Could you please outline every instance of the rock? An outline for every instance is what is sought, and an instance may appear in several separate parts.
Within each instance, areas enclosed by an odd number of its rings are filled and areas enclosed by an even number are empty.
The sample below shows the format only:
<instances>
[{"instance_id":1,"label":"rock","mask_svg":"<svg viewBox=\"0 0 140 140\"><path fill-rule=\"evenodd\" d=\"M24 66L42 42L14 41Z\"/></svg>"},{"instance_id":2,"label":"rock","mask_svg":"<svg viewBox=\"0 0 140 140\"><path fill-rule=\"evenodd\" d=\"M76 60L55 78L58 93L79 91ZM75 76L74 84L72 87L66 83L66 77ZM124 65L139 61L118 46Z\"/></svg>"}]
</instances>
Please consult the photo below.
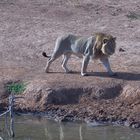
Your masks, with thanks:
<instances>
[{"instance_id":1,"label":"rock","mask_svg":"<svg viewBox=\"0 0 140 140\"><path fill-rule=\"evenodd\" d=\"M69 114L65 116L64 116L61 121L63 122L74 121L74 115L70 114Z\"/></svg>"},{"instance_id":2,"label":"rock","mask_svg":"<svg viewBox=\"0 0 140 140\"><path fill-rule=\"evenodd\" d=\"M140 123L138 122L133 122L129 125L133 128L140 128Z\"/></svg>"},{"instance_id":3,"label":"rock","mask_svg":"<svg viewBox=\"0 0 140 140\"><path fill-rule=\"evenodd\" d=\"M92 91L91 98L96 99L111 99L117 97L120 93L122 89L121 85L117 83L113 83L113 84L104 85L100 86L96 86L95 88L95 85L92 89Z\"/></svg>"},{"instance_id":4,"label":"rock","mask_svg":"<svg viewBox=\"0 0 140 140\"><path fill-rule=\"evenodd\" d=\"M139 101L140 99L140 87L139 86L131 85L127 84L129 85L124 86L122 93L121 92L120 98L124 101L131 103L134 103L134 101Z\"/></svg>"},{"instance_id":5,"label":"rock","mask_svg":"<svg viewBox=\"0 0 140 140\"><path fill-rule=\"evenodd\" d=\"M125 50L121 48L119 48L119 52L125 52Z\"/></svg>"}]
</instances>

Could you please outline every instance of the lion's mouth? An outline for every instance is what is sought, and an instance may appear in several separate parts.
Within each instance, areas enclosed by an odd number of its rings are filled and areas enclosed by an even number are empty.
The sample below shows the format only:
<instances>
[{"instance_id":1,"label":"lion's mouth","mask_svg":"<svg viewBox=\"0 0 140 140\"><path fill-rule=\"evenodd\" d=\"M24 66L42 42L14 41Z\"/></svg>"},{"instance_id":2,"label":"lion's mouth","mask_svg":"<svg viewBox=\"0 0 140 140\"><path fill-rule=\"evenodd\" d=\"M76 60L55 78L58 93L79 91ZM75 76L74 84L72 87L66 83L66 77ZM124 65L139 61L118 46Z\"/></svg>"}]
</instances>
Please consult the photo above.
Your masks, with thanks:
<instances>
[{"instance_id":1,"label":"lion's mouth","mask_svg":"<svg viewBox=\"0 0 140 140\"><path fill-rule=\"evenodd\" d=\"M107 54L112 55L113 55L113 52L111 52Z\"/></svg>"}]
</instances>

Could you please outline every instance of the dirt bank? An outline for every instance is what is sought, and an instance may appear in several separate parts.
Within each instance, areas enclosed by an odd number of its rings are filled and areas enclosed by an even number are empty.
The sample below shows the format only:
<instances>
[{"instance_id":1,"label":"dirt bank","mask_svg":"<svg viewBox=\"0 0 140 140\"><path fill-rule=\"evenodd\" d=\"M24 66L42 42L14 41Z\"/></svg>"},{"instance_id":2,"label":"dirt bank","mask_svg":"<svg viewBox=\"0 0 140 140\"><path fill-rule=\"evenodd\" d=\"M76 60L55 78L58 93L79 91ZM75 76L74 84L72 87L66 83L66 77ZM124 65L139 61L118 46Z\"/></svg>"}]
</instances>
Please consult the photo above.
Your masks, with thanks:
<instances>
[{"instance_id":1,"label":"dirt bank","mask_svg":"<svg viewBox=\"0 0 140 140\"><path fill-rule=\"evenodd\" d=\"M20 95L24 97L23 99L19 99L16 105L16 109L20 111L43 112L47 113L57 119L66 120L80 119L88 121L98 120L99 121L119 121L119 123L129 122L129 125L135 127L140 127L140 46L140 14L139 0L127 1L129 0L93 0L82 0L84 1L76 0L53 0L49 1L43 0L27 0L13 0L9 1L5 0L0 2L0 110L2 110L6 102L4 99L10 94L5 89L5 85L10 81L22 81L27 83L26 90ZM95 32L107 32L117 37L117 46L116 53L110 58L112 70L118 73L116 77L108 77L99 61L89 63L88 70L91 76L85 77L80 76L81 59L77 58L73 56L69 62L69 66L74 72L71 74L64 74L60 64L62 59L58 59L51 67L51 73L47 74L44 73L44 69L46 61L41 55L42 51L46 51L48 54L52 52L56 38L65 33L71 33L85 36L89 36Z\"/></svg>"}]
</instances>

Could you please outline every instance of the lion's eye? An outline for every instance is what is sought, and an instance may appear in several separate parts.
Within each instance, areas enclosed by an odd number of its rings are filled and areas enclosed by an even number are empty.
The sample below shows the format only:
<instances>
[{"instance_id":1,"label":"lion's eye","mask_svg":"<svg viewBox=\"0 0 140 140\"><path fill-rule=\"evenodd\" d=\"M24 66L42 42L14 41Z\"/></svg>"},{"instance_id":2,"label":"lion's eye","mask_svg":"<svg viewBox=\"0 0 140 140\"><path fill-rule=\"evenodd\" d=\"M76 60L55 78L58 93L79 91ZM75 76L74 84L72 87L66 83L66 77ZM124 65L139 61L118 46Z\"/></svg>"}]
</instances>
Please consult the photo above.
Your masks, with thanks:
<instances>
[{"instance_id":1,"label":"lion's eye","mask_svg":"<svg viewBox=\"0 0 140 140\"><path fill-rule=\"evenodd\" d=\"M105 45L108 41L108 39L104 39L103 42Z\"/></svg>"},{"instance_id":2,"label":"lion's eye","mask_svg":"<svg viewBox=\"0 0 140 140\"><path fill-rule=\"evenodd\" d=\"M116 37L113 37L114 42L116 39Z\"/></svg>"}]
</instances>

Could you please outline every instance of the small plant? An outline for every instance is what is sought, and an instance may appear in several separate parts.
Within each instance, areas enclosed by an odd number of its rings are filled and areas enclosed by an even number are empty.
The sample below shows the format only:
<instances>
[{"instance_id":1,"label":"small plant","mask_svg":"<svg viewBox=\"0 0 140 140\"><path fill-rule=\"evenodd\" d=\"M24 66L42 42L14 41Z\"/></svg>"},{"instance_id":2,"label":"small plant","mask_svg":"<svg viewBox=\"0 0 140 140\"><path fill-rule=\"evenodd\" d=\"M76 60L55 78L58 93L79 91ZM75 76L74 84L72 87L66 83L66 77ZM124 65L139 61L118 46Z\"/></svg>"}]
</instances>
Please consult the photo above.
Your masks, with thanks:
<instances>
[{"instance_id":1,"label":"small plant","mask_svg":"<svg viewBox=\"0 0 140 140\"><path fill-rule=\"evenodd\" d=\"M130 13L126 15L127 17L128 18L132 20L140 19L140 15L136 13L131 11L132 12L128 12Z\"/></svg>"},{"instance_id":2,"label":"small plant","mask_svg":"<svg viewBox=\"0 0 140 140\"><path fill-rule=\"evenodd\" d=\"M22 82L11 82L6 85L6 90L11 93L18 94L22 93L25 89L26 88L26 84Z\"/></svg>"}]
</instances>

